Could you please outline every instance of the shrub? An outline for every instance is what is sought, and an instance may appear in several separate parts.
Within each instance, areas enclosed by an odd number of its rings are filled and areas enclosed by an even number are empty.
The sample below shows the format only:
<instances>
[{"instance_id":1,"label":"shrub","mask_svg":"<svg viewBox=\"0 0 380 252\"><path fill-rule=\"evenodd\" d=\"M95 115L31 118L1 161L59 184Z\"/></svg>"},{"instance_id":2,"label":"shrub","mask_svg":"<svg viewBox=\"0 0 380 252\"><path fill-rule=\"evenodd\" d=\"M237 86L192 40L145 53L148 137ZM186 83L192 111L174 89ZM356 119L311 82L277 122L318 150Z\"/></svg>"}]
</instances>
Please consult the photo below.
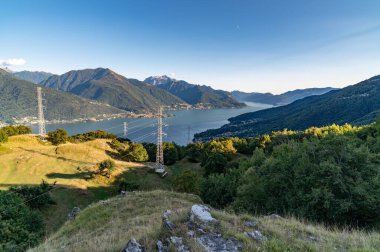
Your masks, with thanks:
<instances>
[{"instance_id":1,"label":"shrub","mask_svg":"<svg viewBox=\"0 0 380 252\"><path fill-rule=\"evenodd\" d=\"M205 175L207 176L214 173L224 173L225 171L226 166L228 162L228 160L226 156L220 153L211 153L207 155L206 155L204 159L201 164L201 165L205 170Z\"/></svg>"},{"instance_id":2,"label":"shrub","mask_svg":"<svg viewBox=\"0 0 380 252\"><path fill-rule=\"evenodd\" d=\"M148 154L146 150L143 145L144 144L138 143L131 143L129 149L124 153L123 154L124 158L126 161L137 162L143 162L148 160Z\"/></svg>"},{"instance_id":3,"label":"shrub","mask_svg":"<svg viewBox=\"0 0 380 252\"><path fill-rule=\"evenodd\" d=\"M1 128L0 130L0 143L4 143L8 141L8 136L5 131L4 132Z\"/></svg>"},{"instance_id":4,"label":"shrub","mask_svg":"<svg viewBox=\"0 0 380 252\"><path fill-rule=\"evenodd\" d=\"M48 133L48 135L47 140L53 144L54 145L65 144L68 139L68 135L66 130L62 129L55 129L57 130Z\"/></svg>"},{"instance_id":5,"label":"shrub","mask_svg":"<svg viewBox=\"0 0 380 252\"><path fill-rule=\"evenodd\" d=\"M0 129L2 130L9 136L19 135L24 134L30 134L32 131L30 127L22 125L18 125L14 126L13 125L9 126L6 126Z\"/></svg>"},{"instance_id":6,"label":"shrub","mask_svg":"<svg viewBox=\"0 0 380 252\"><path fill-rule=\"evenodd\" d=\"M172 183L174 189L180 192L184 192L188 193L199 194L199 190L200 176L196 173L190 170L186 170L181 173L175 177Z\"/></svg>"},{"instance_id":7,"label":"shrub","mask_svg":"<svg viewBox=\"0 0 380 252\"><path fill-rule=\"evenodd\" d=\"M44 224L41 215L37 212L32 210L27 206L24 203L22 198L13 192L0 190L0 241L0 251L6 251L19 252L24 251L28 248L37 245L43 237L44 233Z\"/></svg>"},{"instance_id":8,"label":"shrub","mask_svg":"<svg viewBox=\"0 0 380 252\"><path fill-rule=\"evenodd\" d=\"M115 162L113 160L109 159L107 159L98 164L98 170L101 175L109 177L111 174L115 169Z\"/></svg>"}]
</instances>

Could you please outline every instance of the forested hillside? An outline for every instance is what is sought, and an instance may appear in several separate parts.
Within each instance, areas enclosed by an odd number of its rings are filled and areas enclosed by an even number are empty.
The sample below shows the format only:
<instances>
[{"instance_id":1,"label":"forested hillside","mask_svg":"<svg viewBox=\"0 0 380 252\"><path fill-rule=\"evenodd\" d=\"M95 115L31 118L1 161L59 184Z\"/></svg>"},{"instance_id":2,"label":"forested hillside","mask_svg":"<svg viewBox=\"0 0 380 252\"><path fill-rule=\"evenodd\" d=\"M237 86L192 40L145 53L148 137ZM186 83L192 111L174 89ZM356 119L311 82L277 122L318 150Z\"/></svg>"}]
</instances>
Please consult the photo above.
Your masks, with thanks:
<instances>
[{"instance_id":1,"label":"forested hillside","mask_svg":"<svg viewBox=\"0 0 380 252\"><path fill-rule=\"evenodd\" d=\"M294 130L302 130L314 126L322 126L332 124L356 123L355 124L369 123L374 121L377 112L380 108L380 76L376 76L359 83L339 90L331 91L323 95L307 97L285 106L277 107L240 115L229 119L230 123L218 129L206 131L195 136L196 139L207 139L218 136L255 136L286 128Z\"/></svg>"},{"instance_id":2,"label":"forested hillside","mask_svg":"<svg viewBox=\"0 0 380 252\"><path fill-rule=\"evenodd\" d=\"M167 76L152 76L145 79L144 82L151 84L159 88L167 91L176 96L180 98L184 101L192 105L203 104L209 105L214 108L235 108L245 106L233 98L229 92L221 90L215 90L208 86L191 84L185 81L173 79Z\"/></svg>"},{"instance_id":3,"label":"forested hillside","mask_svg":"<svg viewBox=\"0 0 380 252\"><path fill-rule=\"evenodd\" d=\"M27 117L37 117L37 104L36 85L30 82L20 79L5 71L0 68L0 91L1 95L0 100L0 121L8 122L12 123L15 119L19 119ZM69 120L81 118L97 117L104 114L116 114L126 112L102 103L92 101L81 97L47 88L43 88L42 91L46 104L45 118L48 120Z\"/></svg>"},{"instance_id":4,"label":"forested hillside","mask_svg":"<svg viewBox=\"0 0 380 252\"><path fill-rule=\"evenodd\" d=\"M124 110L136 112L157 111L157 106L162 105L172 106L184 102L180 99L163 90L152 87L145 83L133 79L130 80L108 69L100 68L95 69L88 69L68 72L62 75L53 75L41 83L41 85L63 91L72 93L82 97L102 102Z\"/></svg>"}]
</instances>

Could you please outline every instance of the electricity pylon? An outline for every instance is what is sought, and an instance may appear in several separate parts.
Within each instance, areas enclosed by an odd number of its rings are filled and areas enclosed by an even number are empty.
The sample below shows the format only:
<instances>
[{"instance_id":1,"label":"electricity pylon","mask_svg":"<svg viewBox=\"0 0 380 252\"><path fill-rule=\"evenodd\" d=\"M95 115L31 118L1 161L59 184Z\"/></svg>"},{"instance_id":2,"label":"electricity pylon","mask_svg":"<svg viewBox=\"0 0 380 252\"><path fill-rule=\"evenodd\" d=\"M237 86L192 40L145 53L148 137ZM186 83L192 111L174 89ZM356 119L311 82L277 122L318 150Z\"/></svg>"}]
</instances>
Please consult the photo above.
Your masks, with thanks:
<instances>
[{"instance_id":1,"label":"electricity pylon","mask_svg":"<svg viewBox=\"0 0 380 252\"><path fill-rule=\"evenodd\" d=\"M163 125L162 119L163 117L162 111L162 107L159 107L159 109L157 117L157 139L156 158L155 171L162 174L162 176L164 176L168 173L165 171L164 162L163 149L163 145L162 138L165 133L164 133L162 129Z\"/></svg>"},{"instance_id":2,"label":"electricity pylon","mask_svg":"<svg viewBox=\"0 0 380 252\"><path fill-rule=\"evenodd\" d=\"M123 135L125 139L127 136L128 129L128 125L127 122L124 122L124 125L123 130L124 132Z\"/></svg>"},{"instance_id":3,"label":"electricity pylon","mask_svg":"<svg viewBox=\"0 0 380 252\"><path fill-rule=\"evenodd\" d=\"M39 131L39 135L42 140L45 140L46 132L45 122L44 113L43 109L44 110L42 98L42 94L41 87L37 87L37 92L38 110L38 119Z\"/></svg>"}]
</instances>

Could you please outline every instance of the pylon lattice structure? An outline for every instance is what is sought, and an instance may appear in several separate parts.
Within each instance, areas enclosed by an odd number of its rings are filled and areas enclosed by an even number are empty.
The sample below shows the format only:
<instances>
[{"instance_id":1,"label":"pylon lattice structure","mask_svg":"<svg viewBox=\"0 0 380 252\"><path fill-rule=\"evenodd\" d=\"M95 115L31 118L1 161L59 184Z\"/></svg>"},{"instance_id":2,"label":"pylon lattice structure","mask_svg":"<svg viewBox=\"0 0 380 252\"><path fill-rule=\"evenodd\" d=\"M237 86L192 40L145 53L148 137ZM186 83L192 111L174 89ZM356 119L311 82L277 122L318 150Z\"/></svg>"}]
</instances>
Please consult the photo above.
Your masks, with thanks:
<instances>
[{"instance_id":1,"label":"pylon lattice structure","mask_svg":"<svg viewBox=\"0 0 380 252\"><path fill-rule=\"evenodd\" d=\"M163 118L162 107L160 107L158 112L157 119L157 141L156 158L155 171L158 173L162 174L162 176L165 176L167 174L165 168L164 164L163 147L163 141L162 141L164 133L162 129L163 125L162 118Z\"/></svg>"},{"instance_id":2,"label":"pylon lattice structure","mask_svg":"<svg viewBox=\"0 0 380 252\"><path fill-rule=\"evenodd\" d=\"M37 87L37 92L38 110L38 119L39 131L39 135L42 140L45 140L46 135L46 131L44 113L44 109L42 95L42 91L41 87Z\"/></svg>"},{"instance_id":3,"label":"pylon lattice structure","mask_svg":"<svg viewBox=\"0 0 380 252\"><path fill-rule=\"evenodd\" d=\"M125 139L127 136L128 130L128 126L127 122L124 122L123 129L123 135Z\"/></svg>"}]
</instances>

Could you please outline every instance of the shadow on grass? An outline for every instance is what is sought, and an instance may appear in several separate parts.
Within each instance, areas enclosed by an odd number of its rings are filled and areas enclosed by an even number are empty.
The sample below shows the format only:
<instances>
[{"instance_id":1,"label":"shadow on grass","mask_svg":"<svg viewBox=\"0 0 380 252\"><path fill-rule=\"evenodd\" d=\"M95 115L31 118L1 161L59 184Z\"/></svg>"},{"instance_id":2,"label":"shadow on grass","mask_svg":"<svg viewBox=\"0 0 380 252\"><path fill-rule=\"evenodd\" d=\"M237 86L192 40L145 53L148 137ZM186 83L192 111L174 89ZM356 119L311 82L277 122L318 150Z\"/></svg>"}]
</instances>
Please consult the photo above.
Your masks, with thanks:
<instances>
[{"instance_id":1,"label":"shadow on grass","mask_svg":"<svg viewBox=\"0 0 380 252\"><path fill-rule=\"evenodd\" d=\"M62 173L49 173L45 176L52 179L56 178L65 179L89 179L93 176L94 172L88 171L84 172L80 172L72 174Z\"/></svg>"}]
</instances>

